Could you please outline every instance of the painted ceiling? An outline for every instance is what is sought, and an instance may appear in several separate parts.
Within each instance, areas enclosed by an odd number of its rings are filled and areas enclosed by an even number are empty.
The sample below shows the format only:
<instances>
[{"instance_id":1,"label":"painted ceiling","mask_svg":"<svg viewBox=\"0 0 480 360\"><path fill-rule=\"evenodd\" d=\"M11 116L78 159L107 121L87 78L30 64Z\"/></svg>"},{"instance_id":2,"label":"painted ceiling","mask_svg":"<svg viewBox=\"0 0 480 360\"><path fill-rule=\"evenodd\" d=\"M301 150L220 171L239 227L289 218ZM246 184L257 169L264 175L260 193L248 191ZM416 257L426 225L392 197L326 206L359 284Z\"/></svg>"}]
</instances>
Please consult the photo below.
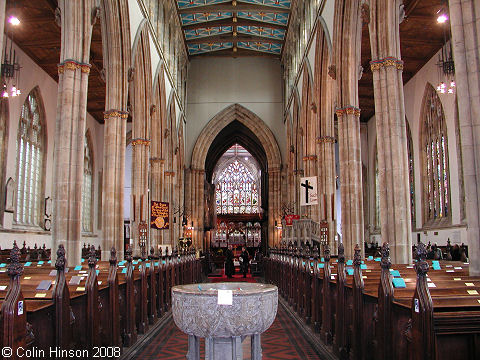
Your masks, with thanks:
<instances>
[{"instance_id":1,"label":"painted ceiling","mask_svg":"<svg viewBox=\"0 0 480 360\"><path fill-rule=\"evenodd\" d=\"M280 56L284 42L289 20L291 1L289 0L177 0L177 8L183 31L189 55L244 56L256 55L261 56Z\"/></svg>"}]
</instances>

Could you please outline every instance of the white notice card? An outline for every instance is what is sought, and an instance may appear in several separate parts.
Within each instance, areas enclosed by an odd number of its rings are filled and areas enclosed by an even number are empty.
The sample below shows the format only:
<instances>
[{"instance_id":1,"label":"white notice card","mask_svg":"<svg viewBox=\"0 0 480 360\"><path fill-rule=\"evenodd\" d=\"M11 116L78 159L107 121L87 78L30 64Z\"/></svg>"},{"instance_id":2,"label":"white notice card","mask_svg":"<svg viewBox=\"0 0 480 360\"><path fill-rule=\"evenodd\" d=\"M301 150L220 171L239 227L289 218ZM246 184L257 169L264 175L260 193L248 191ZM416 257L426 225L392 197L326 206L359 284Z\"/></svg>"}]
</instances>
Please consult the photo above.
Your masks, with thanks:
<instances>
[{"instance_id":1,"label":"white notice card","mask_svg":"<svg viewBox=\"0 0 480 360\"><path fill-rule=\"evenodd\" d=\"M218 293L218 305L232 305L233 297L233 291L231 290L220 290L219 288Z\"/></svg>"}]
</instances>

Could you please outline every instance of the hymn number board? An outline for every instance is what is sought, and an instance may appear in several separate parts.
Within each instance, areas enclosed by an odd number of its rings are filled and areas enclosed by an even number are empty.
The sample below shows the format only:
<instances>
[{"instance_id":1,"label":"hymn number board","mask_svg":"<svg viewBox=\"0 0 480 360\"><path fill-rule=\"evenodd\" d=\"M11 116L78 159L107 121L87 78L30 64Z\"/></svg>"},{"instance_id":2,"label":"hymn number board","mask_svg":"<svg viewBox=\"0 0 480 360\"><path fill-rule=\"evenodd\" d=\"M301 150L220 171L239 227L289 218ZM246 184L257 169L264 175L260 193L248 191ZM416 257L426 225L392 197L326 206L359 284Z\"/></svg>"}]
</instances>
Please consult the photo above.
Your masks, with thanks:
<instances>
[{"instance_id":1,"label":"hymn number board","mask_svg":"<svg viewBox=\"0 0 480 360\"><path fill-rule=\"evenodd\" d=\"M329 231L328 227L328 223L325 221L321 221L320 224L320 240L322 244L328 244Z\"/></svg>"}]
</instances>

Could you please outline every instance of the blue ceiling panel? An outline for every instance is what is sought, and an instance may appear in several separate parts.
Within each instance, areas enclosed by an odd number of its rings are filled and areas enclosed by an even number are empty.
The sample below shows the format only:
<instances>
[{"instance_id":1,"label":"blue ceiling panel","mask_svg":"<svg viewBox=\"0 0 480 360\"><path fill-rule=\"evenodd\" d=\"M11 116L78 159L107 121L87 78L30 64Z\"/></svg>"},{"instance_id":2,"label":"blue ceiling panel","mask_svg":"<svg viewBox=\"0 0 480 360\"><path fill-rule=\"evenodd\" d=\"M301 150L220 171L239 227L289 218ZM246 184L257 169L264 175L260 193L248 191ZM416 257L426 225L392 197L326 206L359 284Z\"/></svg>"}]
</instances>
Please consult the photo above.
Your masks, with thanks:
<instances>
[{"instance_id":1,"label":"blue ceiling panel","mask_svg":"<svg viewBox=\"0 0 480 360\"><path fill-rule=\"evenodd\" d=\"M288 14L284 13L262 12L245 12L241 11L237 13L238 18L240 18L259 21L269 23L282 25L287 27L288 19Z\"/></svg>"},{"instance_id":2,"label":"blue ceiling panel","mask_svg":"<svg viewBox=\"0 0 480 360\"><path fill-rule=\"evenodd\" d=\"M208 27L190 30L184 30L186 40L190 40L195 39L224 34L233 32L233 27L231 26L222 26L220 27Z\"/></svg>"},{"instance_id":3,"label":"blue ceiling panel","mask_svg":"<svg viewBox=\"0 0 480 360\"><path fill-rule=\"evenodd\" d=\"M238 42L237 44L238 48L242 48L257 51L274 54L279 55L281 52L282 45L280 44L274 44L266 42Z\"/></svg>"},{"instance_id":4,"label":"blue ceiling panel","mask_svg":"<svg viewBox=\"0 0 480 360\"><path fill-rule=\"evenodd\" d=\"M227 49L234 47L232 42L227 42L225 43L213 43L193 44L189 44L187 45L189 54L191 55L195 55L204 53L209 52Z\"/></svg>"},{"instance_id":5,"label":"blue ceiling panel","mask_svg":"<svg viewBox=\"0 0 480 360\"><path fill-rule=\"evenodd\" d=\"M267 38L270 38L280 40L284 40L285 34L286 31L282 29L275 29L267 27L251 26L238 26L237 28L237 32L243 34L259 36Z\"/></svg>"}]
</instances>

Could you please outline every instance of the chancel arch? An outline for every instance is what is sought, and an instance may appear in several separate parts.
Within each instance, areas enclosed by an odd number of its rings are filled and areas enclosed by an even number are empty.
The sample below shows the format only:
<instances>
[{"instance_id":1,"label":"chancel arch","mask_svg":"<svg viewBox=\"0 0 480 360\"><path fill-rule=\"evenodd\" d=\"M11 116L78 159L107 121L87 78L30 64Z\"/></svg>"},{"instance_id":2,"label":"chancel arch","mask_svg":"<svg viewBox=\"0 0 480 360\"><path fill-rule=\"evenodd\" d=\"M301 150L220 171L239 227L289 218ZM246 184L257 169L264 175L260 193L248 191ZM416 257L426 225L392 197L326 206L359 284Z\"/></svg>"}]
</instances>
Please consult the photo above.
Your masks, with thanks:
<instances>
[{"instance_id":1,"label":"chancel arch","mask_svg":"<svg viewBox=\"0 0 480 360\"><path fill-rule=\"evenodd\" d=\"M192 153L191 166L188 173L189 177L187 181L186 193L187 203L192 212L192 219L194 223L193 240L196 246L204 246L204 233L209 240L211 227L206 227L204 214L207 210L205 202L205 183L211 183L214 168L220 158L230 147L236 143L240 144L252 154L263 168L262 189L262 206L269 216L264 224L265 232L268 236L268 244L272 246L279 241L281 233L274 227L275 221L275 214L279 214L281 181L280 175L281 165L281 156L277 142L272 132L258 116L240 104L233 104L214 116L204 128L197 139Z\"/></svg>"}]
</instances>

